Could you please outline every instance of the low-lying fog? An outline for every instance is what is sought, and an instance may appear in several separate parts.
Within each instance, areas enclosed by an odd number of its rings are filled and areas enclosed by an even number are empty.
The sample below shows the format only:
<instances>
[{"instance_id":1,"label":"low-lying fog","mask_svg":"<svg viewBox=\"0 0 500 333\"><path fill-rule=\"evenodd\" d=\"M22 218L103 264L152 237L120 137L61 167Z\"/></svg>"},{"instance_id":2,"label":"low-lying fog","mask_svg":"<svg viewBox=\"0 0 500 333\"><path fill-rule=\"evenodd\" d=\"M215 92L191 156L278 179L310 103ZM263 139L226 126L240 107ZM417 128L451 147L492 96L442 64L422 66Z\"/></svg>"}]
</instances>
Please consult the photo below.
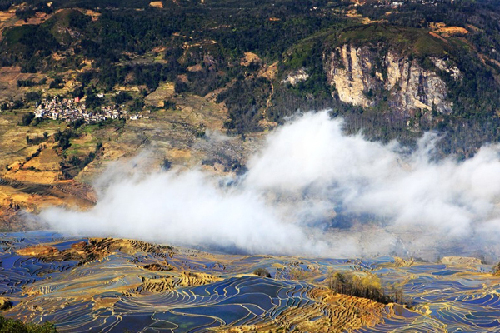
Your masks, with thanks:
<instances>
[{"instance_id":1,"label":"low-lying fog","mask_svg":"<svg viewBox=\"0 0 500 333\"><path fill-rule=\"evenodd\" d=\"M500 214L499 210L500 180L499 146L484 147L472 158L459 163L452 157L438 161L432 158L433 146L437 139L433 134L425 134L412 154L395 143L385 145L365 140L362 135L347 136L342 133L342 120L330 118L326 112L306 113L271 133L264 148L249 159L247 173L238 179L219 178L198 170L184 171L175 170L131 175L125 166L117 164L95 182L100 196L97 205L87 212L68 211L62 208L49 208L39 215L51 228L72 235L125 237L194 247L221 248L247 253L305 255L336 257L370 256L393 254L434 259L437 255L462 254L489 257L499 254Z\"/></svg>"}]
</instances>

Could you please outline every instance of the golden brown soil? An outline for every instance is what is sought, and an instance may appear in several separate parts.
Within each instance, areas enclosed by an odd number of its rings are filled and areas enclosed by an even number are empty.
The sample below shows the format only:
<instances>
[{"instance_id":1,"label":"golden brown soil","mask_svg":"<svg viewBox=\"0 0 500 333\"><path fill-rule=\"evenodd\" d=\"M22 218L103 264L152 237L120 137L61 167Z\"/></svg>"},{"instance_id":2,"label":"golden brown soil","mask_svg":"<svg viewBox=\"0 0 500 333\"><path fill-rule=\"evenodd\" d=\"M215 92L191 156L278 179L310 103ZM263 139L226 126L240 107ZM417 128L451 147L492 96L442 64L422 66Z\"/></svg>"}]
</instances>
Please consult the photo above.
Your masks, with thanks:
<instances>
[{"instance_id":1,"label":"golden brown soil","mask_svg":"<svg viewBox=\"0 0 500 333\"><path fill-rule=\"evenodd\" d=\"M457 35L464 35L468 33L467 29L466 29L462 27L442 27L437 30L436 31L436 32L441 34L444 37L449 37Z\"/></svg>"},{"instance_id":2,"label":"golden brown soil","mask_svg":"<svg viewBox=\"0 0 500 333\"><path fill-rule=\"evenodd\" d=\"M447 40L440 35L435 32L430 31L429 34L433 37L437 38L445 42L447 42Z\"/></svg>"},{"instance_id":3,"label":"golden brown soil","mask_svg":"<svg viewBox=\"0 0 500 333\"><path fill-rule=\"evenodd\" d=\"M36 257L40 257L53 256L59 253L59 252L55 247L46 245L37 245L39 246L34 246L21 249L18 250L17 253L22 256Z\"/></svg>"},{"instance_id":4,"label":"golden brown soil","mask_svg":"<svg viewBox=\"0 0 500 333\"><path fill-rule=\"evenodd\" d=\"M278 71L278 66L277 68L278 63L276 62L275 62L268 66L264 64L262 68L259 72L258 76L260 77L264 77L270 80L272 80L275 78Z\"/></svg>"},{"instance_id":5,"label":"golden brown soil","mask_svg":"<svg viewBox=\"0 0 500 333\"><path fill-rule=\"evenodd\" d=\"M42 148L39 156L31 158L29 161L23 162L17 162L10 166L12 168L1 175L4 179L23 182L27 182L43 184L51 184L59 180L61 176L60 165L62 158L58 156L53 148L55 144L42 144L38 147Z\"/></svg>"},{"instance_id":6,"label":"golden brown soil","mask_svg":"<svg viewBox=\"0 0 500 333\"><path fill-rule=\"evenodd\" d=\"M241 60L240 65L243 66L247 67L251 65L253 63L262 63L262 61L258 56L258 55L252 52L244 52L244 55Z\"/></svg>"},{"instance_id":7,"label":"golden brown soil","mask_svg":"<svg viewBox=\"0 0 500 333\"><path fill-rule=\"evenodd\" d=\"M190 72L199 72L203 70L203 68L201 64L195 64L197 65L187 67L187 70Z\"/></svg>"},{"instance_id":8,"label":"golden brown soil","mask_svg":"<svg viewBox=\"0 0 500 333\"><path fill-rule=\"evenodd\" d=\"M128 254L133 255L140 251L145 252L158 253L168 251L172 251L167 247L163 247L149 243L140 241L122 239L102 238L92 238L87 241L82 241L74 244L68 249L60 251L49 244L36 246L31 246L17 250L17 253L22 256L35 257L44 260L57 261L74 260L83 263L90 261L101 259L117 251L120 251ZM191 283L196 283L199 280L194 279ZM190 283L189 279L185 281L181 283ZM169 266L166 262L164 267Z\"/></svg>"},{"instance_id":9,"label":"golden brown soil","mask_svg":"<svg viewBox=\"0 0 500 333\"><path fill-rule=\"evenodd\" d=\"M356 9L350 9L346 14L347 17L352 18L358 18L362 17L362 15L358 13Z\"/></svg>"},{"instance_id":10,"label":"golden brown soil","mask_svg":"<svg viewBox=\"0 0 500 333\"><path fill-rule=\"evenodd\" d=\"M9 20L15 17L15 12L0 12L0 22L4 22Z\"/></svg>"},{"instance_id":11,"label":"golden brown soil","mask_svg":"<svg viewBox=\"0 0 500 333\"><path fill-rule=\"evenodd\" d=\"M169 99L173 97L175 94L174 88L174 84L169 82L164 82L166 83L161 83L157 89L146 97L144 100L147 105L149 105L159 107L163 107L164 105L164 101Z\"/></svg>"},{"instance_id":12,"label":"golden brown soil","mask_svg":"<svg viewBox=\"0 0 500 333\"><path fill-rule=\"evenodd\" d=\"M101 13L90 10L86 9L88 10L82 11L82 12L88 16L92 17L92 21L97 21L100 16L102 15Z\"/></svg>"},{"instance_id":13,"label":"golden brown soil","mask_svg":"<svg viewBox=\"0 0 500 333\"><path fill-rule=\"evenodd\" d=\"M161 1L156 1L154 2L150 2L149 5L150 7L163 8L163 5Z\"/></svg>"},{"instance_id":14,"label":"golden brown soil","mask_svg":"<svg viewBox=\"0 0 500 333\"><path fill-rule=\"evenodd\" d=\"M50 186L42 186L31 183L16 183L16 187L8 186L0 186L1 193L0 196L0 210L7 209L18 206L17 209L25 209L31 212L37 212L40 208L56 205L77 207L81 205L84 207L91 205L91 200L88 200L87 197L78 197L71 193L66 193L57 188L60 183L55 183ZM39 192L40 194L34 193Z\"/></svg>"},{"instance_id":15,"label":"golden brown soil","mask_svg":"<svg viewBox=\"0 0 500 333\"><path fill-rule=\"evenodd\" d=\"M143 282L141 286L140 285L140 290L144 291L153 292L159 292L170 291L175 289L179 287L198 286L207 285L211 283L224 280L222 278L208 274L200 272L190 272L184 271L177 275L172 275L164 277L156 278L143 278Z\"/></svg>"}]
</instances>

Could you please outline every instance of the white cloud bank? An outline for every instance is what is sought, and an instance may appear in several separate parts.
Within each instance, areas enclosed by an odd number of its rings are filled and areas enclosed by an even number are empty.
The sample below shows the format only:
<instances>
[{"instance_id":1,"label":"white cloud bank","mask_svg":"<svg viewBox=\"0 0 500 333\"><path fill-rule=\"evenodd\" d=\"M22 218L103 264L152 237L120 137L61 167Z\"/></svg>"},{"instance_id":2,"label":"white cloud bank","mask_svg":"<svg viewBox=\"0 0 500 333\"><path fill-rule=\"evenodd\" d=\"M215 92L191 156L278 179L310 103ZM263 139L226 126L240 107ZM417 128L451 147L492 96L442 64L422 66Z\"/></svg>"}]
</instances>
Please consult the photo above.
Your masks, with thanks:
<instances>
[{"instance_id":1,"label":"white cloud bank","mask_svg":"<svg viewBox=\"0 0 500 333\"><path fill-rule=\"evenodd\" d=\"M264 149L249 160L247 173L233 186L222 188L214 177L198 171L177 172L173 171L144 175L127 176L121 171L108 172L100 178L113 180L99 183L99 203L87 212L68 211L61 208L49 208L40 215L53 229L75 235L125 237L190 246L227 247L252 253L332 256L353 256L387 254L396 251L401 254L423 255L451 249L459 254L478 250L496 254L496 240L500 234L500 162L498 146L484 147L471 159L458 163L451 158L432 162L429 156L436 138L428 133L420 140L418 149L412 154L406 153L395 143L387 145L366 141L361 135L345 136L342 132L342 121L330 119L326 112L308 113L270 134Z\"/></svg>"}]
</instances>

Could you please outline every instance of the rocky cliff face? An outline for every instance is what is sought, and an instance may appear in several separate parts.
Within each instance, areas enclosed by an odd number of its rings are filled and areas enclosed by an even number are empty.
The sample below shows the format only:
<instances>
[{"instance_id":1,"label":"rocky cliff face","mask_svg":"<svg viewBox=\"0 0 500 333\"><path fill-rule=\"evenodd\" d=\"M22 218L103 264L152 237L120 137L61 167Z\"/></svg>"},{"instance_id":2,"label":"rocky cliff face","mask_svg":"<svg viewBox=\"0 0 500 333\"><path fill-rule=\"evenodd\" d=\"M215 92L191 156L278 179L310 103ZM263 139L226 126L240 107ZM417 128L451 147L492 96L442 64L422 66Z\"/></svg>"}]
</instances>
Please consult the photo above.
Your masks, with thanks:
<instances>
[{"instance_id":1,"label":"rocky cliff face","mask_svg":"<svg viewBox=\"0 0 500 333\"><path fill-rule=\"evenodd\" d=\"M447 100L447 88L445 83L436 72L422 68L417 60L401 55L394 51L385 51L381 48L365 46L361 47L356 47L348 44L344 44L328 54L324 54L325 67L328 83L336 87L336 93L341 101L364 107L373 107L382 102L387 102L387 107L405 113L419 109L436 111L442 113L451 113L453 104ZM458 68L449 65L443 59L435 58L430 58L436 68L449 73L456 80L460 80L461 74Z\"/></svg>"}]
</instances>

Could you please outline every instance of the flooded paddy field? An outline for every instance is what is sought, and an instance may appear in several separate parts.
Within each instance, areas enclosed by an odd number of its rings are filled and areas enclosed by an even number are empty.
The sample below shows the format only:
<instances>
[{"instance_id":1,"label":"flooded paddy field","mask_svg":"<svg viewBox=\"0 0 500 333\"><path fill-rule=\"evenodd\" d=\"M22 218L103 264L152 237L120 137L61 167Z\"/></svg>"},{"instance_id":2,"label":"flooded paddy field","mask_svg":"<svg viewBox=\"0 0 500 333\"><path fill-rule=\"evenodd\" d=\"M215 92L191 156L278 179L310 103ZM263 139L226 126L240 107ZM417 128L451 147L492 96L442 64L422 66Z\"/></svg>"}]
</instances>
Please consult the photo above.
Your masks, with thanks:
<instances>
[{"instance_id":1,"label":"flooded paddy field","mask_svg":"<svg viewBox=\"0 0 500 333\"><path fill-rule=\"evenodd\" d=\"M66 238L51 232L2 233L0 247L0 296L12 301L12 308L2 312L3 316L31 322L52 321L60 332L100 331L105 332L186 332L223 331L267 331L279 328L289 331L427 332L498 332L500 328L500 277L491 275L491 266L477 261L444 261L438 263L407 261L394 257L382 257L368 260L232 255L207 252L130 240L85 238ZM334 272L351 272L361 277L374 275L378 277L386 294L399 303L384 304L362 298L337 294L328 289L328 282ZM259 269L267 274L253 274Z\"/></svg>"}]
</instances>

